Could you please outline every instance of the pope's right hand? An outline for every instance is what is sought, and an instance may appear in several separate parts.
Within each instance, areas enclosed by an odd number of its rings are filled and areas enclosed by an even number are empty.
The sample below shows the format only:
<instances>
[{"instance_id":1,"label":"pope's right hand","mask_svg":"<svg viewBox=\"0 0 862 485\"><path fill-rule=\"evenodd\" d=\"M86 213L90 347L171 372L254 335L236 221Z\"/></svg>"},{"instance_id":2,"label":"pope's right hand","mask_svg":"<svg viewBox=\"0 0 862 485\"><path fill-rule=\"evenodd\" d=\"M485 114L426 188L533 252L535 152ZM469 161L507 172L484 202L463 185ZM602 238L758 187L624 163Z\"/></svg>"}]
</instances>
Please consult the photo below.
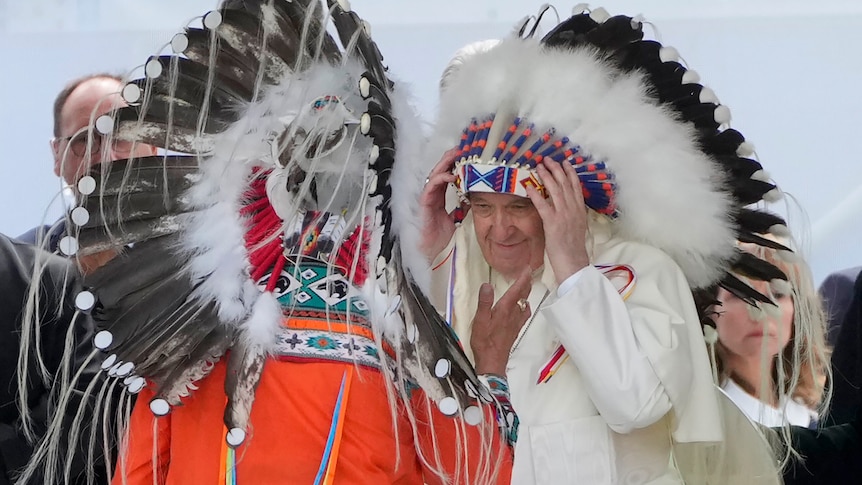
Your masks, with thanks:
<instances>
[{"instance_id":1,"label":"pope's right hand","mask_svg":"<svg viewBox=\"0 0 862 485\"><path fill-rule=\"evenodd\" d=\"M455 231L455 215L446 211L446 190L448 185L456 181L456 176L451 172L454 168L460 149L456 147L447 151L429 174L420 197L420 207L422 222L422 238L420 244L420 250L430 263L448 244Z\"/></svg>"}]
</instances>

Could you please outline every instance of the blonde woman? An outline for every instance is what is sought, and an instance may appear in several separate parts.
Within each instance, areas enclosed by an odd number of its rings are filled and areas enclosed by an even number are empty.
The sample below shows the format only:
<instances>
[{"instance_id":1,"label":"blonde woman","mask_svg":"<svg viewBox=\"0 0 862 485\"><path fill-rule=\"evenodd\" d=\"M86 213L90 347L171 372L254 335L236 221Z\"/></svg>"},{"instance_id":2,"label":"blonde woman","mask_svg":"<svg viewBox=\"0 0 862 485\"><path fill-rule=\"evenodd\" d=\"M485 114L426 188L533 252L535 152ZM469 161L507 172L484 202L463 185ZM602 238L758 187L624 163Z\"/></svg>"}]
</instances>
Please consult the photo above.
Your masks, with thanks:
<instances>
[{"instance_id":1,"label":"blonde woman","mask_svg":"<svg viewBox=\"0 0 862 485\"><path fill-rule=\"evenodd\" d=\"M715 345L716 363L721 386L733 401L753 420L766 426L777 427L788 425L810 427L815 425L819 410L824 403L824 386L828 369L827 351L825 341L825 316L808 267L804 260L790 251L745 244L741 249L768 261L781 269L788 277L788 281L776 280L770 283L759 281L746 281L753 287L772 298L774 305L761 303L754 307L722 288L716 290L713 320L717 331L717 341ZM767 236L782 245L786 245L787 241Z\"/></svg>"}]
</instances>

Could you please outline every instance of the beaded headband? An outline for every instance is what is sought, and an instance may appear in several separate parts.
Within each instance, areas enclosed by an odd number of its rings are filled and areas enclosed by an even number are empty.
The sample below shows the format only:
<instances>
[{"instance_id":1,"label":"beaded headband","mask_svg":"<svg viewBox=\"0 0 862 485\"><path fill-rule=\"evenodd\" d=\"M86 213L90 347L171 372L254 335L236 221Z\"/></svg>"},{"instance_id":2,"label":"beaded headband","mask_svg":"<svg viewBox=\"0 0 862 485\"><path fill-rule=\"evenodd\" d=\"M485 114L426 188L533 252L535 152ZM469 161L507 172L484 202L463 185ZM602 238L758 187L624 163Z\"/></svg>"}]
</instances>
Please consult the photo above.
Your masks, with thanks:
<instances>
[{"instance_id":1,"label":"beaded headband","mask_svg":"<svg viewBox=\"0 0 862 485\"><path fill-rule=\"evenodd\" d=\"M617 215L615 200L616 186L613 173L609 171L603 161L593 161L591 156L582 152L581 147L572 144L567 136L557 137L553 126L542 133L523 117L501 117L499 121L494 114L481 121L473 119L470 125L463 131L459 147L460 153L453 172L456 176L455 184L460 196L465 197L468 192L485 192L509 194L527 197L527 187L532 186L545 196L545 190L536 171L538 165L544 163L571 163L580 180L585 202L588 207L599 213L614 217Z\"/></svg>"}]
</instances>

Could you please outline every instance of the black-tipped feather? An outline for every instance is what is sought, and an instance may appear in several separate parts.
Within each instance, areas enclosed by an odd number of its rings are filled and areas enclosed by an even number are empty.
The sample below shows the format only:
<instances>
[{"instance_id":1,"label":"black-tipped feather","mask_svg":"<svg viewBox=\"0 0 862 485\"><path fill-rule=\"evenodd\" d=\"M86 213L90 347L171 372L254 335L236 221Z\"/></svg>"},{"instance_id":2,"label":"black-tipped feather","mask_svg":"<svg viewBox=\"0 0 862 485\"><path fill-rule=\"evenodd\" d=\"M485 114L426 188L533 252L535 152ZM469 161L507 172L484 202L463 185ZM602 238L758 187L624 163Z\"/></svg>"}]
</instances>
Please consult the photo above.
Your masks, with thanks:
<instances>
[{"instance_id":1,"label":"black-tipped feather","mask_svg":"<svg viewBox=\"0 0 862 485\"><path fill-rule=\"evenodd\" d=\"M734 217L737 223L741 227L748 231L759 234L765 234L770 232L776 226L785 226L786 222L779 216L775 214L759 210L743 208L739 208Z\"/></svg>"},{"instance_id":2,"label":"black-tipped feather","mask_svg":"<svg viewBox=\"0 0 862 485\"><path fill-rule=\"evenodd\" d=\"M791 249L782 244L749 232L741 231L737 233L737 238L740 242L756 244L760 246L783 251L792 251Z\"/></svg>"},{"instance_id":3,"label":"black-tipped feather","mask_svg":"<svg viewBox=\"0 0 862 485\"><path fill-rule=\"evenodd\" d=\"M744 181L750 179L753 174L763 169L762 165L758 162L754 160L733 155L718 155L714 157L719 163L723 165L723 169L735 180L740 180Z\"/></svg>"},{"instance_id":4,"label":"black-tipped feather","mask_svg":"<svg viewBox=\"0 0 862 485\"><path fill-rule=\"evenodd\" d=\"M770 304L775 304L770 299L745 283L732 274L728 273L724 277L719 283L720 286L738 298L753 306L757 306L758 302Z\"/></svg>"},{"instance_id":5,"label":"black-tipped feather","mask_svg":"<svg viewBox=\"0 0 862 485\"><path fill-rule=\"evenodd\" d=\"M712 132L719 130L720 124L715 118L715 112L719 105L712 103L699 103L684 108L680 110L682 117L686 120L694 124L697 129Z\"/></svg>"},{"instance_id":6,"label":"black-tipped feather","mask_svg":"<svg viewBox=\"0 0 862 485\"><path fill-rule=\"evenodd\" d=\"M719 133L701 139L701 145L704 151L716 155L736 155L739 147L745 140L744 136L735 129L728 129Z\"/></svg>"},{"instance_id":7,"label":"black-tipped feather","mask_svg":"<svg viewBox=\"0 0 862 485\"><path fill-rule=\"evenodd\" d=\"M785 221L776 216L743 208L761 201L776 188L773 184L750 178L763 167L757 162L746 158L738 153L740 145L746 140L739 132L729 129L719 132L721 125L716 119L719 107L712 96L703 96L705 87L696 83L683 83L687 69L674 59L662 60L663 55L668 53L659 42L643 39L643 26L629 17L619 16L611 18L600 24L594 22L587 12L573 16L556 27L542 40L549 47L571 48L583 46L597 48L623 71L636 71L642 74L650 93L656 101L675 113L680 120L695 128L698 141L705 154L713 158L723 175L726 192L733 197L733 215L739 240L774 249L787 250L784 246L759 236ZM750 254L740 252L729 270L753 279L768 280L785 277L778 268ZM731 273L727 273L720 286L750 303L769 302L769 299L744 283Z\"/></svg>"},{"instance_id":8,"label":"black-tipped feather","mask_svg":"<svg viewBox=\"0 0 862 485\"><path fill-rule=\"evenodd\" d=\"M769 281L777 279L782 280L787 280L787 277L783 271L774 265L750 253L743 251L738 251L737 256L731 267L734 273L756 280Z\"/></svg>"},{"instance_id":9,"label":"black-tipped feather","mask_svg":"<svg viewBox=\"0 0 862 485\"><path fill-rule=\"evenodd\" d=\"M205 134L217 134L227 129L237 116L234 110L208 111L206 118L201 120L201 110L199 105L193 105L177 102L178 100L159 97L153 97L145 107L130 106L119 109L115 119L122 129L126 123L129 135L124 135L121 130L118 134L120 139L133 140L158 146L164 146L169 128L173 137L190 136L194 137L197 133L199 122L201 131ZM141 130L136 126L141 121L151 123L161 129L156 133L150 133L152 128L148 129L144 125ZM136 128L140 135L134 137ZM184 153L191 153L195 150L188 150Z\"/></svg>"},{"instance_id":10,"label":"black-tipped feather","mask_svg":"<svg viewBox=\"0 0 862 485\"><path fill-rule=\"evenodd\" d=\"M731 187L733 195L741 206L748 205L756 203L764 199L766 194L776 189L775 185L760 180L748 179L743 179L738 181Z\"/></svg>"}]
</instances>

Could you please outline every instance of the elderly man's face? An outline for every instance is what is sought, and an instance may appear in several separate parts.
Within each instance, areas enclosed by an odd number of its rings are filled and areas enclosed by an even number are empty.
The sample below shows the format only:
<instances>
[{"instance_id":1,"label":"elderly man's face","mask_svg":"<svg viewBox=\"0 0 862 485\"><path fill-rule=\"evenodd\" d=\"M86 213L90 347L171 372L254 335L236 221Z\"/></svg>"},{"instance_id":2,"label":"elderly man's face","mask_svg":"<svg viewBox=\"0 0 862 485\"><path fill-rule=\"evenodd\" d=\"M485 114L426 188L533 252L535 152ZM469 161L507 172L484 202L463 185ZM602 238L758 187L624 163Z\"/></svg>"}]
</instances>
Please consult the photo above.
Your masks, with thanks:
<instances>
[{"instance_id":1,"label":"elderly man's face","mask_svg":"<svg viewBox=\"0 0 862 485\"><path fill-rule=\"evenodd\" d=\"M107 147L101 147L102 137L94 129L92 135L92 144L88 146L88 127L92 126L98 117L124 104L118 92L122 86L118 81L108 78L95 78L86 81L77 87L69 96L61 111L59 136L52 142L55 164L54 168L55 174L62 177L68 184L73 185L92 166L102 162L156 154L156 149L150 145L136 144L133 151L131 143L118 141Z\"/></svg>"},{"instance_id":2,"label":"elderly man's face","mask_svg":"<svg viewBox=\"0 0 862 485\"><path fill-rule=\"evenodd\" d=\"M543 224L540 216L530 200L516 195L492 193L470 193L470 200L476 236L485 259L493 269L509 279L515 279L529 264L531 271L543 265L545 244Z\"/></svg>"}]
</instances>

